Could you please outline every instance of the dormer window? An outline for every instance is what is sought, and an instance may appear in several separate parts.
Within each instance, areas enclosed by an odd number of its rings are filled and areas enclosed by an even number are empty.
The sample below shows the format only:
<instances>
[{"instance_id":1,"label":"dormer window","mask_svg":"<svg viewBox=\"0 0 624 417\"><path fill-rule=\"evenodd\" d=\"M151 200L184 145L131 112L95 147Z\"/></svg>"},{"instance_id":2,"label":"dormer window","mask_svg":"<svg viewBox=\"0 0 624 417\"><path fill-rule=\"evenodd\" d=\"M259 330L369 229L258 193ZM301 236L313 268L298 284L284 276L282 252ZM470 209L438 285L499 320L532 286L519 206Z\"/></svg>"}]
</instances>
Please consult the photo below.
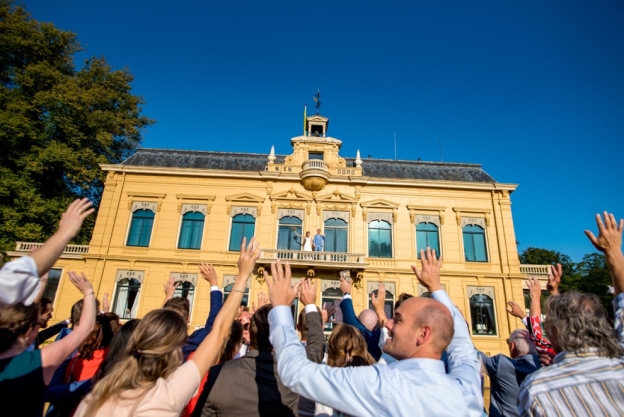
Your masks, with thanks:
<instances>
[{"instance_id":1,"label":"dormer window","mask_svg":"<svg viewBox=\"0 0 624 417\"><path fill-rule=\"evenodd\" d=\"M324 153L322 152L309 152L308 157L309 160L324 160Z\"/></svg>"},{"instance_id":2,"label":"dormer window","mask_svg":"<svg viewBox=\"0 0 624 417\"><path fill-rule=\"evenodd\" d=\"M311 125L311 130L310 132L311 136L320 137L324 136L324 130L322 125L318 125L315 124Z\"/></svg>"}]
</instances>

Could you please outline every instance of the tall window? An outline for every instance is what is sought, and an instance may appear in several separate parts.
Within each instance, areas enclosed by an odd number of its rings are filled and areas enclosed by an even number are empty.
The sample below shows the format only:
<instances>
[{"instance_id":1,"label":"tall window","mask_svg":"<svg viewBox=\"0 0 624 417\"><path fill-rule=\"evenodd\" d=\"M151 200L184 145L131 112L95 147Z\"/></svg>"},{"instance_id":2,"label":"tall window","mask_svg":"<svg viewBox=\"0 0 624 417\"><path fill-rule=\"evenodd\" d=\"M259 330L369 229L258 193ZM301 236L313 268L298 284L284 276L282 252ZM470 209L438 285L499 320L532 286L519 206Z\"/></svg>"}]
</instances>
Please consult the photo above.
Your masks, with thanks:
<instances>
[{"instance_id":1,"label":"tall window","mask_svg":"<svg viewBox=\"0 0 624 417\"><path fill-rule=\"evenodd\" d=\"M432 223L419 223L416 227L417 253L417 257L420 258L421 250L427 250L427 248L430 248L436 252L436 256L438 259L440 255L439 238L439 231L438 226Z\"/></svg>"},{"instance_id":2,"label":"tall window","mask_svg":"<svg viewBox=\"0 0 624 417\"><path fill-rule=\"evenodd\" d=\"M462 228L463 234L463 238L465 258L466 262L488 262L485 237L485 231L482 227L475 225L467 225Z\"/></svg>"},{"instance_id":3,"label":"tall window","mask_svg":"<svg viewBox=\"0 0 624 417\"><path fill-rule=\"evenodd\" d=\"M369 223L368 227L369 257L392 258L392 227L390 223L382 220L374 220Z\"/></svg>"},{"instance_id":4,"label":"tall window","mask_svg":"<svg viewBox=\"0 0 624 417\"><path fill-rule=\"evenodd\" d=\"M254 236L255 226L255 218L249 214L237 214L232 219L232 225L229 248L230 251L239 251L243 237L247 238L247 243Z\"/></svg>"},{"instance_id":5,"label":"tall window","mask_svg":"<svg viewBox=\"0 0 624 417\"><path fill-rule=\"evenodd\" d=\"M203 213L199 212L188 212L183 215L178 248L183 249L200 249L201 247L202 239L205 217Z\"/></svg>"},{"instance_id":6,"label":"tall window","mask_svg":"<svg viewBox=\"0 0 624 417\"><path fill-rule=\"evenodd\" d=\"M343 322L342 312L339 306L342 299L342 292L337 288L326 288L322 293L322 304L323 309L332 305L336 307L334 314L328 318L328 323L324 323L324 331L330 331L333 329L333 325L332 320L339 322Z\"/></svg>"},{"instance_id":7,"label":"tall window","mask_svg":"<svg viewBox=\"0 0 624 417\"><path fill-rule=\"evenodd\" d=\"M132 278L125 278L118 281L116 290L115 299L113 306L113 312L117 314L122 319L131 319L137 317L140 291L141 287L141 283L139 280Z\"/></svg>"},{"instance_id":8,"label":"tall window","mask_svg":"<svg viewBox=\"0 0 624 417\"><path fill-rule=\"evenodd\" d=\"M62 273L62 269L52 268L48 273L48 281L45 288L43 296L48 298L54 301L58 288L60 280Z\"/></svg>"},{"instance_id":9,"label":"tall window","mask_svg":"<svg viewBox=\"0 0 624 417\"><path fill-rule=\"evenodd\" d=\"M384 304L384 310L387 318L389 319L393 317L394 309L394 296L391 292L386 289L386 296ZM372 302L372 294L375 294L375 296L378 296L378 290L373 290L369 295L369 309L373 309Z\"/></svg>"},{"instance_id":10,"label":"tall window","mask_svg":"<svg viewBox=\"0 0 624 417\"><path fill-rule=\"evenodd\" d=\"M324 249L328 252L347 252L348 243L348 224L343 219L329 218L324 223L325 245Z\"/></svg>"},{"instance_id":11,"label":"tall window","mask_svg":"<svg viewBox=\"0 0 624 417\"><path fill-rule=\"evenodd\" d=\"M135 246L148 247L149 245L154 219L155 213L150 210L139 209L133 212L129 235L128 234L127 246Z\"/></svg>"},{"instance_id":12,"label":"tall window","mask_svg":"<svg viewBox=\"0 0 624 417\"><path fill-rule=\"evenodd\" d=\"M472 333L475 335L493 335L497 334L494 310L494 302L492 298L485 294L475 294L470 297L470 309L472 325Z\"/></svg>"},{"instance_id":13,"label":"tall window","mask_svg":"<svg viewBox=\"0 0 624 417\"><path fill-rule=\"evenodd\" d=\"M279 220L277 249L285 250L301 250L301 238L297 236L302 236L302 221L298 218L285 216Z\"/></svg>"},{"instance_id":14,"label":"tall window","mask_svg":"<svg viewBox=\"0 0 624 417\"><path fill-rule=\"evenodd\" d=\"M223 290L224 296L224 302L230 294L233 288L234 284L234 283L225 286ZM246 288L241 303L242 306L246 306L248 305L249 297L249 288Z\"/></svg>"}]
</instances>

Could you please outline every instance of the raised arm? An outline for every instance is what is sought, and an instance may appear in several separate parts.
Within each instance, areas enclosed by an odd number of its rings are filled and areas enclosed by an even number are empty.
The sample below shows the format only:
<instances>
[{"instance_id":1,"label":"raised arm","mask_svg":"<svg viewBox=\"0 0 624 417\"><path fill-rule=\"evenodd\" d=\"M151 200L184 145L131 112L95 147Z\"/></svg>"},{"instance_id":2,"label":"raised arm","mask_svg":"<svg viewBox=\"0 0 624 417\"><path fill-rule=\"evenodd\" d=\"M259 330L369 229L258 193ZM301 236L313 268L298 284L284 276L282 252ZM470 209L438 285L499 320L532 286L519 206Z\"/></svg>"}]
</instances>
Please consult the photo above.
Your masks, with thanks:
<instances>
[{"instance_id":1,"label":"raised arm","mask_svg":"<svg viewBox=\"0 0 624 417\"><path fill-rule=\"evenodd\" d=\"M210 296L211 300L210 309L205 326L209 333L210 332L217 316L223 305L223 296L218 286L216 272L213 266L207 263L200 263L199 266L202 277L209 283L211 290Z\"/></svg>"},{"instance_id":2,"label":"raised arm","mask_svg":"<svg viewBox=\"0 0 624 417\"><path fill-rule=\"evenodd\" d=\"M50 382L56 370L67 358L67 357L79 347L93 329L95 323L96 309L95 297L91 282L86 277L84 274L79 275L71 270L68 274L70 280L82 293L84 297L84 304L79 324L75 326L72 332L64 338L60 340L43 347L41 351L42 362L44 381L47 386Z\"/></svg>"},{"instance_id":3,"label":"raised arm","mask_svg":"<svg viewBox=\"0 0 624 417\"><path fill-rule=\"evenodd\" d=\"M316 305L316 285L306 278L299 287L299 299L304 305L304 310L306 314L306 323L307 337L305 349L308 359L316 363L321 363L324 356L324 342L323 325L321 316Z\"/></svg>"},{"instance_id":4,"label":"raised arm","mask_svg":"<svg viewBox=\"0 0 624 417\"><path fill-rule=\"evenodd\" d=\"M180 283L178 281L177 285L174 280L176 279L172 276L170 276L165 284L163 284L163 288L165 295L161 308L167 303L167 301L173 298L175 291L175 290Z\"/></svg>"},{"instance_id":5,"label":"raised arm","mask_svg":"<svg viewBox=\"0 0 624 417\"><path fill-rule=\"evenodd\" d=\"M39 277L49 271L69 243L78 233L85 218L94 212L91 202L86 198L73 201L62 215L57 232L45 242L43 246L30 255L36 263Z\"/></svg>"},{"instance_id":6,"label":"raised arm","mask_svg":"<svg viewBox=\"0 0 624 417\"><path fill-rule=\"evenodd\" d=\"M592 243L598 250L604 253L611 276L613 286L616 297L613 301L613 305L615 313L615 328L619 336L620 344L624 344L624 255L621 250L622 244L622 234L624 230L624 218L617 222L613 214L604 212L604 224L599 214L595 216L599 232L598 238L590 230L584 231Z\"/></svg>"},{"instance_id":7,"label":"raised arm","mask_svg":"<svg viewBox=\"0 0 624 417\"><path fill-rule=\"evenodd\" d=\"M378 289L378 295L371 294L371 303L379 321L379 327L383 328L388 319L385 313L385 302L386 292L384 283L380 283Z\"/></svg>"},{"instance_id":8,"label":"raised arm","mask_svg":"<svg viewBox=\"0 0 624 417\"><path fill-rule=\"evenodd\" d=\"M447 349L448 355L448 374L457 380L460 384L463 395L471 415L479 415L483 409L483 398L481 390L480 364L478 354L472 342L466 322L461 313L453 303L442 287L440 281L440 270L442 266L442 258L436 260L436 252L428 248L426 252L422 249L420 258L422 266L421 271L414 264L412 268L418 280L431 294L432 298L444 304L452 314L454 325L454 336Z\"/></svg>"},{"instance_id":9,"label":"raised arm","mask_svg":"<svg viewBox=\"0 0 624 417\"><path fill-rule=\"evenodd\" d=\"M243 238L238 263L239 272L233 285L231 292L215 320L212 330L198 348L191 360L197 365L200 375L203 377L211 366L215 364L224 345L229 335L230 329L242 300L246 287L247 280L251 276L256 262L260 255L259 244L253 237L247 246L246 238Z\"/></svg>"},{"instance_id":10,"label":"raised arm","mask_svg":"<svg viewBox=\"0 0 624 417\"><path fill-rule=\"evenodd\" d=\"M541 286L538 280L531 276L525 281L529 291L531 301L530 302L530 307L529 316L541 316Z\"/></svg>"}]
</instances>

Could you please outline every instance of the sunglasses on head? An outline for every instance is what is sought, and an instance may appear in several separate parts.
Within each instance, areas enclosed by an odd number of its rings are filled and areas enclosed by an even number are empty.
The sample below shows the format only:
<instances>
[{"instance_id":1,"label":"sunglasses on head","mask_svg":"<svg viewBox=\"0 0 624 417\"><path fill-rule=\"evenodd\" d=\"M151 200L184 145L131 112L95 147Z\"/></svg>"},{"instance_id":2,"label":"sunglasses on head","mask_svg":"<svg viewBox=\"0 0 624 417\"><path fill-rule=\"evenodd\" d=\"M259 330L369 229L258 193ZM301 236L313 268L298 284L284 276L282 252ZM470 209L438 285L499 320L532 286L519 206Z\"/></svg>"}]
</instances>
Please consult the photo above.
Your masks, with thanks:
<instances>
[{"instance_id":1,"label":"sunglasses on head","mask_svg":"<svg viewBox=\"0 0 624 417\"><path fill-rule=\"evenodd\" d=\"M251 324L247 323L243 325L243 329L246 331L250 329L249 328L250 325Z\"/></svg>"}]
</instances>

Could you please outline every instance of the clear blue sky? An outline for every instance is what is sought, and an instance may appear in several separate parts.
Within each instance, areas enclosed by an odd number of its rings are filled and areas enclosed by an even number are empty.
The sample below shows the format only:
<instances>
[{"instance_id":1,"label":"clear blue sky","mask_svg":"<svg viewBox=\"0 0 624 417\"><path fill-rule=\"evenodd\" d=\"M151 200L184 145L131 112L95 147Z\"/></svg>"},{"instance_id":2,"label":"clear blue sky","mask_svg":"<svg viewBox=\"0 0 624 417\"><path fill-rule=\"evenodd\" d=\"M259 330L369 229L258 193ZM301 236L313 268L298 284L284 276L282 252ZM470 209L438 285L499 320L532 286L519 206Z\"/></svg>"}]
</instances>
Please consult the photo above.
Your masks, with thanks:
<instances>
[{"instance_id":1,"label":"clear blue sky","mask_svg":"<svg viewBox=\"0 0 624 417\"><path fill-rule=\"evenodd\" d=\"M158 121L146 133L143 147L252 152L268 152L273 144L279 154L291 152L289 138L301 133L303 103L311 107L313 94L321 88L322 114L330 118L330 135L343 140L342 155L354 156L357 149L378 158L394 158L393 131L397 134L399 159L439 160L438 136L442 139L444 161L479 163L496 181L520 184L511 201L519 249L534 246L558 250L578 261L593 249L582 230L595 227L593 216L604 209L624 218L624 143L624 2L619 0L526 2L486 1L371 2L367 1L143 1L25 0L25 5L35 18L77 33L87 52L79 56L104 55L117 68L128 67L135 76L134 92L145 98L144 114Z\"/></svg>"}]
</instances>

